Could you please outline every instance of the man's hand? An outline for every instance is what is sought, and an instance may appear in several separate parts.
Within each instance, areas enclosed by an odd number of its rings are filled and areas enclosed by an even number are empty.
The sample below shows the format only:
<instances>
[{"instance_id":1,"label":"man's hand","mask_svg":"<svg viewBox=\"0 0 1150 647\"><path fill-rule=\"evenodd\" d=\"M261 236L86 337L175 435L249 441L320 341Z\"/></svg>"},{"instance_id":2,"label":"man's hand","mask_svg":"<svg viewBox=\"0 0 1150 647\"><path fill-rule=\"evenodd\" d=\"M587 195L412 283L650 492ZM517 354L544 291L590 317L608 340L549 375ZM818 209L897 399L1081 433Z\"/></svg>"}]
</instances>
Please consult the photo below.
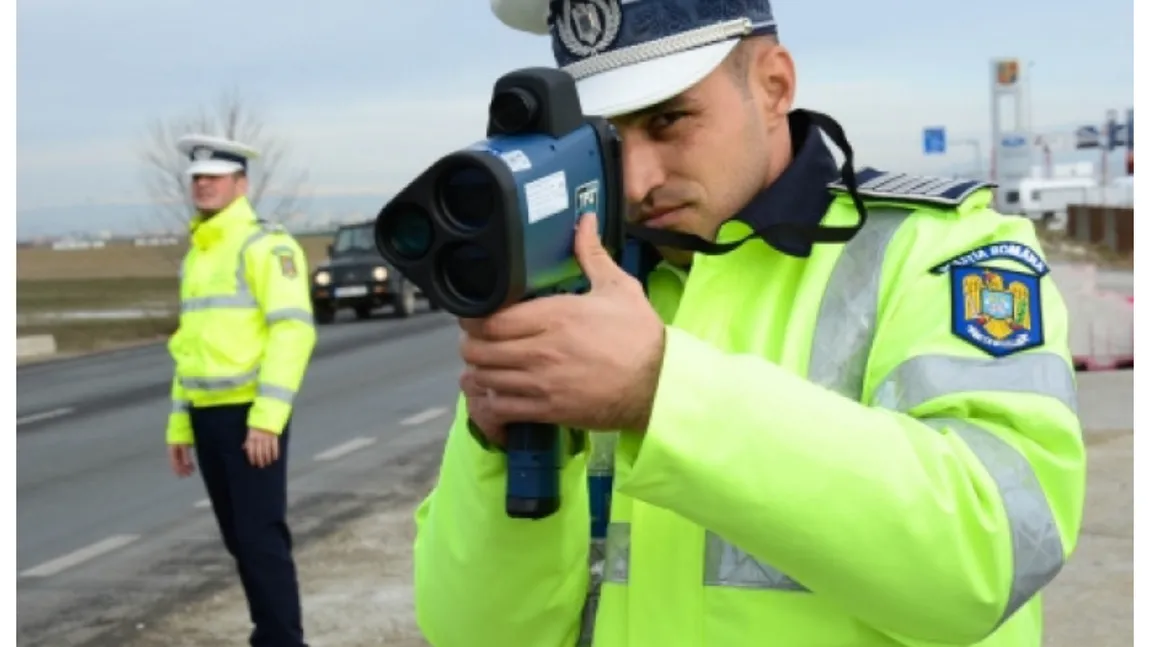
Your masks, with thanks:
<instances>
[{"instance_id":1,"label":"man's hand","mask_svg":"<svg viewBox=\"0 0 1150 647\"><path fill-rule=\"evenodd\" d=\"M467 366L460 380L472 420L496 443L502 444L504 424L521 421L546 422L588 430L646 430L662 361L664 325L647 300L640 283L616 265L599 241L594 216L585 216L578 225L575 238L575 254L592 287L584 295L558 295L517 304L484 320L462 320L461 356Z\"/></svg>"},{"instance_id":2,"label":"man's hand","mask_svg":"<svg viewBox=\"0 0 1150 647\"><path fill-rule=\"evenodd\" d=\"M268 466L277 460L279 456L279 436L271 431L255 428L250 428L243 447L250 463L254 466L261 468Z\"/></svg>"},{"instance_id":3,"label":"man's hand","mask_svg":"<svg viewBox=\"0 0 1150 647\"><path fill-rule=\"evenodd\" d=\"M195 466L192 456L193 450L191 444L170 444L168 447L168 455L171 468L174 474L178 477L183 478L189 476L195 472Z\"/></svg>"}]
</instances>

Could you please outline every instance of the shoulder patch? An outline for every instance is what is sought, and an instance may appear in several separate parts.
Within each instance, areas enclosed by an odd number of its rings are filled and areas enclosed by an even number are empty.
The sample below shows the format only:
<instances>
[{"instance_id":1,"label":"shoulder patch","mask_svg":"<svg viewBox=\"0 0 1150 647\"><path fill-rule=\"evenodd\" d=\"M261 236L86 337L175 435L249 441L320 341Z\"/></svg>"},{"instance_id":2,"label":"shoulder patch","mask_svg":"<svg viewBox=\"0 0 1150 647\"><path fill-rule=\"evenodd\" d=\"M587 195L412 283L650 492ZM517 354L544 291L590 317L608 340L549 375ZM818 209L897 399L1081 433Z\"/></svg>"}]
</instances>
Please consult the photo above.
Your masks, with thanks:
<instances>
[{"instance_id":1,"label":"shoulder patch","mask_svg":"<svg viewBox=\"0 0 1150 647\"><path fill-rule=\"evenodd\" d=\"M997 184L977 180L949 178L880 171L869 167L857 171L860 196L878 199L924 203L941 206L957 206L978 190L986 188L995 188ZM841 178L827 185L833 191L843 193L848 191Z\"/></svg>"},{"instance_id":2,"label":"shoulder patch","mask_svg":"<svg viewBox=\"0 0 1150 647\"><path fill-rule=\"evenodd\" d=\"M279 245L272 249L272 253L276 256L280 268L281 274L284 278L293 279L298 276L298 268L296 262L294 249L285 245Z\"/></svg>"},{"instance_id":3,"label":"shoulder patch","mask_svg":"<svg viewBox=\"0 0 1150 647\"><path fill-rule=\"evenodd\" d=\"M1041 300L1041 275L978 265L972 261L964 264L948 262L942 272L949 272L953 334L993 357L1002 357L1044 345L1044 335Z\"/></svg>"}]
</instances>

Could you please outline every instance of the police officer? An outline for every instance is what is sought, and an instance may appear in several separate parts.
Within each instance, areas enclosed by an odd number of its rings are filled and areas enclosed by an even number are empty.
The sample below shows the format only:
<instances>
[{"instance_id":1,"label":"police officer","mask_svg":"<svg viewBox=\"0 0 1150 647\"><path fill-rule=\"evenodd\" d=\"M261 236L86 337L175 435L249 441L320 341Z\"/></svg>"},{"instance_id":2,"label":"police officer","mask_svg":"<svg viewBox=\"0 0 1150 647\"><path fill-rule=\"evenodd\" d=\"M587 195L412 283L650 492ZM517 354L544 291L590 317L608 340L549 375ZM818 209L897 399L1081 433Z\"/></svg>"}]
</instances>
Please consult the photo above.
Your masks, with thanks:
<instances>
[{"instance_id":1,"label":"police officer","mask_svg":"<svg viewBox=\"0 0 1150 647\"><path fill-rule=\"evenodd\" d=\"M797 74L766 0L492 0L498 18L519 29L550 35L557 64L576 78L583 111L612 118L622 140L625 184L635 235L660 252L651 269L633 279L599 245L593 217L579 223L574 250L592 285L589 293L520 303L484 320L463 320L461 397L445 448L438 484L416 513L415 589L418 624L436 647L848 646L955 645L1039 647L1042 633L1041 594L1075 547L1081 525L1085 462L1068 341L1067 312L1029 221L992 211L992 185L860 168L839 124L824 114L793 108ZM500 450L503 424L516 419L558 423L578 442L562 473L562 507L543 521L514 520L504 514L505 459ZM617 438L604 561L591 560L586 462L602 440ZM846 158L840 169L821 132Z\"/></svg>"},{"instance_id":2,"label":"police officer","mask_svg":"<svg viewBox=\"0 0 1150 647\"><path fill-rule=\"evenodd\" d=\"M181 270L179 327L168 345L176 366L172 389L173 409L167 425L170 466L182 478L194 472L193 449L227 550L235 559L254 627L249 639L252 646L304 646L298 586L286 513L287 452L293 401L301 385L316 339L308 288L306 259L297 241L284 228L258 219L246 196L248 161L258 153L240 142L194 134L180 139L177 148L191 160L187 169L196 213L190 224L191 243Z\"/></svg>"}]
</instances>

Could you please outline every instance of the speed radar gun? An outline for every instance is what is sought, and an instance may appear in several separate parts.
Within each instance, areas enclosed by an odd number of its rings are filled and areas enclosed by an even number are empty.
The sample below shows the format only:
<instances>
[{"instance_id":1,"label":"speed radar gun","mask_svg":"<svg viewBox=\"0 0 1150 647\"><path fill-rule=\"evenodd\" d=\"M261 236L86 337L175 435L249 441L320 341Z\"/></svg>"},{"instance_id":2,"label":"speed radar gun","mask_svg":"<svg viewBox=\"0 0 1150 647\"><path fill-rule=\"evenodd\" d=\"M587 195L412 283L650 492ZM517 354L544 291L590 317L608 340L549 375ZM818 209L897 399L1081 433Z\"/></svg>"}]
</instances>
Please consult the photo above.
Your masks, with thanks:
<instances>
[{"instance_id":1,"label":"speed radar gun","mask_svg":"<svg viewBox=\"0 0 1150 647\"><path fill-rule=\"evenodd\" d=\"M560 293L583 292L589 285L573 253L575 225L584 214L596 214L601 242L616 261L627 266L623 259L626 242L619 140L607 121L583 116L574 81L565 71L549 68L528 68L507 74L496 81L489 107L487 138L436 161L381 209L374 228L379 252L436 304L460 318L483 318L518 302ZM554 513L559 507L561 453L564 449L557 426L526 421L507 426L506 445L507 466L506 513L513 518L542 519Z\"/></svg>"}]
</instances>

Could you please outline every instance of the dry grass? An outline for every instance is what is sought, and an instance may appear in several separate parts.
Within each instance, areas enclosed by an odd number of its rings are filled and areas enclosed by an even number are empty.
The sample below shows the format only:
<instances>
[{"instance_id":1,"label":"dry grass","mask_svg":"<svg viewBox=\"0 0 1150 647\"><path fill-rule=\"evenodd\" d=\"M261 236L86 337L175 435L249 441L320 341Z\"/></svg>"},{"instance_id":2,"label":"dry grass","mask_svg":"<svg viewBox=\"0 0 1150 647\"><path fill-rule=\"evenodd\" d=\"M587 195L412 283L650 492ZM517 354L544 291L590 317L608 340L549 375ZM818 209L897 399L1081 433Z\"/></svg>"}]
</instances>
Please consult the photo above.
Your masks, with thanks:
<instances>
[{"instance_id":1,"label":"dry grass","mask_svg":"<svg viewBox=\"0 0 1150 647\"><path fill-rule=\"evenodd\" d=\"M46 248L17 248L17 280L107 279L176 277L186 247L182 244L168 247L137 247L127 243L113 243L101 249L57 251ZM297 236L310 266L327 257L326 248L333 238L327 235Z\"/></svg>"},{"instance_id":2,"label":"dry grass","mask_svg":"<svg viewBox=\"0 0 1150 647\"><path fill-rule=\"evenodd\" d=\"M172 277L107 278L17 281L17 336L48 334L54 335L60 353L86 352L170 335L176 328L177 279ZM100 317L78 318L63 318L78 312L101 313Z\"/></svg>"},{"instance_id":3,"label":"dry grass","mask_svg":"<svg viewBox=\"0 0 1150 647\"><path fill-rule=\"evenodd\" d=\"M166 247L138 247L128 244L112 244L101 249L58 251L40 248L17 248L17 335L54 334L60 353L77 353L166 337L175 330L178 299L178 270L185 249L182 245ZM300 236L299 241L311 266L325 258L331 236ZM59 314L78 311L103 312L101 318L61 319ZM153 311L148 317L132 312L116 318L109 311L145 310Z\"/></svg>"}]
</instances>

